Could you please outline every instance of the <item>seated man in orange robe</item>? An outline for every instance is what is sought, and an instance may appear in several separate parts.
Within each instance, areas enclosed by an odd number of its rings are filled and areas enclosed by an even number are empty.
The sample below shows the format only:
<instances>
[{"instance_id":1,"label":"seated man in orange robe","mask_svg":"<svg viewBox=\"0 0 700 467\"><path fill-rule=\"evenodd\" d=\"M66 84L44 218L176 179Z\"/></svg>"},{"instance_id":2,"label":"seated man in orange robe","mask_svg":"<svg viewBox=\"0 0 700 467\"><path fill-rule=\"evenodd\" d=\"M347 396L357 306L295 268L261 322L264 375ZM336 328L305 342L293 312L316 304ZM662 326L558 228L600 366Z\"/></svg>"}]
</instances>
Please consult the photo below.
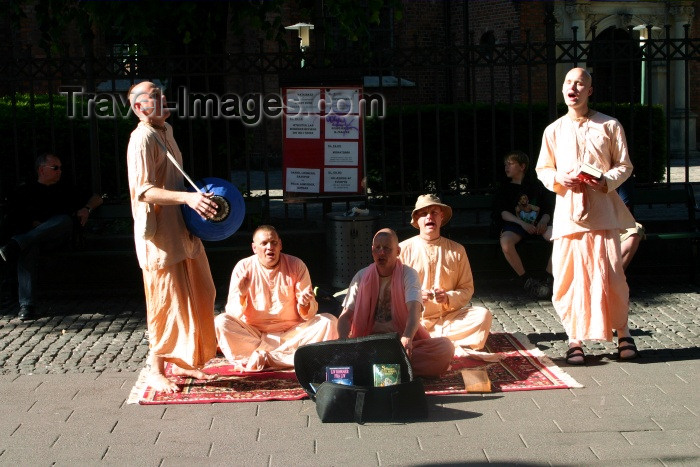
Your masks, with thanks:
<instances>
[{"instance_id":1,"label":"seated man in orange robe","mask_svg":"<svg viewBox=\"0 0 700 467\"><path fill-rule=\"evenodd\" d=\"M262 225L254 231L252 247L254 255L240 260L233 269L226 311L215 318L215 327L219 347L227 359L240 369L250 371L268 368L276 369L293 367L295 351L299 346L337 338L336 318L328 313L317 314L318 306L312 289L310 277L307 267L299 258L281 253L282 242L273 226Z\"/></svg>"},{"instance_id":2,"label":"seated man in orange robe","mask_svg":"<svg viewBox=\"0 0 700 467\"><path fill-rule=\"evenodd\" d=\"M338 320L338 333L340 338L359 337L375 334L396 332L400 335L401 342L406 350L416 376L438 376L447 370L454 353L454 346L450 340L443 337L431 338L429 333L420 323L420 318L423 307L421 299L421 291L417 273L414 269L402 264L398 258L400 250L396 233L390 229L383 229L375 234L372 245L373 264L360 270L352 280L343 304L343 310Z\"/></svg>"},{"instance_id":3,"label":"seated man in orange robe","mask_svg":"<svg viewBox=\"0 0 700 467\"><path fill-rule=\"evenodd\" d=\"M460 244L441 236L441 229L452 217L452 209L447 205L442 203L437 196L426 194L418 197L412 215L411 225L419 230L419 234L400 243L400 260L418 272L421 289L421 299L424 308L421 323L428 331L432 337L446 337L454 342L456 356L470 354L484 358L491 357L474 351L483 349L489 334L492 321L492 314L488 309L470 304L474 291L474 284L472 272L465 248Z\"/></svg>"}]
</instances>

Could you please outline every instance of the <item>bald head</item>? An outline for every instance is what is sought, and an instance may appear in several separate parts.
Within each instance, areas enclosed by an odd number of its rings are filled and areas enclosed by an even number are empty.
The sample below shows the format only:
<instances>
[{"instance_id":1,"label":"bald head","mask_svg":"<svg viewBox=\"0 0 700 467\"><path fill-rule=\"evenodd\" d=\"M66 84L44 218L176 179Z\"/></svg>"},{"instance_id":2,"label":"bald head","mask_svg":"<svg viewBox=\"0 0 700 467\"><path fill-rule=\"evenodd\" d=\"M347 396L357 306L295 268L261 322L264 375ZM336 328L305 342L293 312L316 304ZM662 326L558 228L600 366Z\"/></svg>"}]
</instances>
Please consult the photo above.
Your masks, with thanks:
<instances>
[{"instance_id":1,"label":"bald head","mask_svg":"<svg viewBox=\"0 0 700 467\"><path fill-rule=\"evenodd\" d=\"M373 243L380 237L387 237L392 240L397 244L398 244L398 237L394 230L393 230L389 228L383 228L376 233L373 238Z\"/></svg>"},{"instance_id":2,"label":"bald head","mask_svg":"<svg viewBox=\"0 0 700 467\"><path fill-rule=\"evenodd\" d=\"M567 79L570 75L580 77L588 86L592 86L592 77L586 69L579 67L571 69L567 74Z\"/></svg>"},{"instance_id":3,"label":"bald head","mask_svg":"<svg viewBox=\"0 0 700 467\"><path fill-rule=\"evenodd\" d=\"M134 104L138 102L142 102L148 99L148 95L152 92L153 89L158 89L154 83L147 81L143 82L134 84L129 89L127 96L129 102L133 109Z\"/></svg>"},{"instance_id":4,"label":"bald head","mask_svg":"<svg viewBox=\"0 0 700 467\"><path fill-rule=\"evenodd\" d=\"M253 233L253 241L255 240L255 236L260 232L263 232L270 233L279 238L279 235L274 226L270 225L261 225L257 227Z\"/></svg>"},{"instance_id":5,"label":"bald head","mask_svg":"<svg viewBox=\"0 0 700 467\"><path fill-rule=\"evenodd\" d=\"M162 123L170 114L169 110L165 104L165 98L160 89L153 82L145 81L134 85L128 91L128 98L131 108L140 120L155 123Z\"/></svg>"}]
</instances>

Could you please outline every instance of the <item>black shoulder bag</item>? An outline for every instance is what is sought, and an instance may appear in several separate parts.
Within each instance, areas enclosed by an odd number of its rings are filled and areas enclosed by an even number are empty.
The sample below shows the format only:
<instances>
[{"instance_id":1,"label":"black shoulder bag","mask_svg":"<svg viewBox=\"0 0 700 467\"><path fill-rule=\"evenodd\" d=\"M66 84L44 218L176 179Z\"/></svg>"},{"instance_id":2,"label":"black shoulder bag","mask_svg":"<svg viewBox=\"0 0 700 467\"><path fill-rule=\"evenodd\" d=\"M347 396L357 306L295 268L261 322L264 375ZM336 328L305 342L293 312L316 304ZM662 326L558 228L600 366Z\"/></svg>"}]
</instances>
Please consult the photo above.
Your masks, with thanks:
<instances>
[{"instance_id":1,"label":"black shoulder bag","mask_svg":"<svg viewBox=\"0 0 700 467\"><path fill-rule=\"evenodd\" d=\"M328 422L409 421L427 418L427 402L422 381L413 377L413 371L405 351L397 335L393 333L349 339L323 342L301 346L295 353L295 371L298 380L311 399L315 401L318 415L323 422ZM381 387L374 386L374 364L399 364L400 376L397 384ZM326 381L326 372L328 367L352 367L353 381L351 385L342 384Z\"/></svg>"}]
</instances>

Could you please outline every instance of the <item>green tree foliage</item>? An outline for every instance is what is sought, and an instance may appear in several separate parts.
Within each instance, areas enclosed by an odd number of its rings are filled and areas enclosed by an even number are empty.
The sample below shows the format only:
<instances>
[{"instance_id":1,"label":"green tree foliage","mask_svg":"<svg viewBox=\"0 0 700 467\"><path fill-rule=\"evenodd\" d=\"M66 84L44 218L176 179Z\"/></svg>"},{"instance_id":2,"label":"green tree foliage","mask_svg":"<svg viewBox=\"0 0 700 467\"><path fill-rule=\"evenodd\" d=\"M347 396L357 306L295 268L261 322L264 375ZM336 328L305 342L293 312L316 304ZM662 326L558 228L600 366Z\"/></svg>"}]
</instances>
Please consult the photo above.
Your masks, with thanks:
<instances>
[{"instance_id":1,"label":"green tree foliage","mask_svg":"<svg viewBox=\"0 0 700 467\"><path fill-rule=\"evenodd\" d=\"M120 43L139 44L139 54L164 55L182 53L187 51L199 53L223 53L228 36L246 36L252 33L263 39L277 42L282 50L288 50L290 33L284 29L283 14L285 9L306 21L321 21L317 14L325 9L325 13L336 20L342 36L363 46L367 46L371 27L379 24L382 9L391 8L397 21L403 12L401 0L324 0L305 0L179 1L143 0L136 2L81 0L8 0L9 7L4 14L9 15L11 24L16 24L23 15L22 8L33 4L41 34L40 47L53 56L67 56L71 35L80 38L86 54L92 53L94 33L98 31Z\"/></svg>"},{"instance_id":2,"label":"green tree foliage","mask_svg":"<svg viewBox=\"0 0 700 467\"><path fill-rule=\"evenodd\" d=\"M65 176L72 176L81 183L86 183L91 178L90 139L90 127L88 119L79 117L86 113L87 102L79 97L70 103L62 96L43 94L17 94L12 97L0 97L0 138L4 141L15 141L23 143L13 148L8 147L0 163L0 175L3 186L11 187L34 176L33 161L37 154L47 151L53 151L61 157L68 169ZM129 134L134 128L134 120L129 118L110 118L98 120L98 136L101 142L99 160L104 192L111 193L116 192L116 171L120 172L121 179L125 181L126 169L123 159ZM119 142L117 146L113 144L116 135ZM68 103L74 108L70 111L67 107ZM74 119L68 116L71 112L75 115ZM16 160L18 167L13 166Z\"/></svg>"},{"instance_id":3,"label":"green tree foliage","mask_svg":"<svg viewBox=\"0 0 700 467\"><path fill-rule=\"evenodd\" d=\"M42 36L41 47L52 54L64 55L68 52L66 43L70 34L78 34L81 38L87 54L92 51L93 31L99 31L112 38L116 38L121 43L141 44L140 53L164 55L183 52L186 46L196 46L198 52L213 52L223 44L225 36L228 2L187 2L181 1L163 2L155 0L145 0L137 2L114 2L74 0L40 0L36 3L35 10Z\"/></svg>"}]
</instances>

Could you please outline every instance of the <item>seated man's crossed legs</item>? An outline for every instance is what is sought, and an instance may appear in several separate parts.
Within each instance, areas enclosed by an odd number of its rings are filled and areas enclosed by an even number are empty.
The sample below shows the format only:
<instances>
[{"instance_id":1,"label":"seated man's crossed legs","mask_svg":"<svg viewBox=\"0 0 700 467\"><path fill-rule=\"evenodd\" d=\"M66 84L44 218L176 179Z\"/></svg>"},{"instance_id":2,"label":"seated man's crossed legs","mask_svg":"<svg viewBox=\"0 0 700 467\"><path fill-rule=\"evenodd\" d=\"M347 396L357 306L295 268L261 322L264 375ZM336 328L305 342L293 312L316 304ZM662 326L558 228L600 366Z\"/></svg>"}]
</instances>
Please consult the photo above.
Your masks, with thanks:
<instances>
[{"instance_id":1,"label":"seated man's crossed legs","mask_svg":"<svg viewBox=\"0 0 700 467\"><path fill-rule=\"evenodd\" d=\"M67 243L71 238L73 233L74 227L73 219L67 215L57 215L48 219L34 228L23 233L14 235L7 244L2 247L3 252L2 256L4 260L8 261L16 259L21 256L22 252L38 246L47 249L57 248Z\"/></svg>"},{"instance_id":2,"label":"seated man's crossed legs","mask_svg":"<svg viewBox=\"0 0 700 467\"><path fill-rule=\"evenodd\" d=\"M428 377L438 377L447 370L454 355L454 344L448 338L440 337L417 340L413 340L413 347L409 358L415 376Z\"/></svg>"},{"instance_id":3,"label":"seated man's crossed legs","mask_svg":"<svg viewBox=\"0 0 700 467\"><path fill-rule=\"evenodd\" d=\"M446 337L452 342L455 356L469 356L487 361L495 361L500 359L497 355L480 352L484 348L489 335L493 317L491 311L483 307L473 306L453 311L444 315L439 319L422 319L422 324L428 331L433 338Z\"/></svg>"},{"instance_id":4,"label":"seated man's crossed legs","mask_svg":"<svg viewBox=\"0 0 700 467\"><path fill-rule=\"evenodd\" d=\"M39 261L39 257L42 252L55 250L65 246L71 239L74 227L73 219L67 215L57 215L50 218L36 227L24 233L15 235L0 249L0 255L8 264L11 268L16 269L17 281L12 277L7 284L16 284L18 288L18 298L20 306L19 317L24 320L34 318L36 314L34 310L35 300L35 286L37 282ZM8 269L8 276L14 276L15 272Z\"/></svg>"},{"instance_id":5,"label":"seated man's crossed legs","mask_svg":"<svg viewBox=\"0 0 700 467\"><path fill-rule=\"evenodd\" d=\"M294 368L294 353L298 347L313 343L338 339L336 323L338 319L332 315L324 313L318 314L309 319L285 331L275 332L262 332L256 328L227 313L222 313L215 318L215 326L219 348L225 357L239 370L255 371L267 368L271 369Z\"/></svg>"},{"instance_id":6,"label":"seated man's crossed legs","mask_svg":"<svg viewBox=\"0 0 700 467\"><path fill-rule=\"evenodd\" d=\"M474 306L455 310L444 315L439 319L423 319L422 324L428 331L432 337L446 337L459 346L477 350L483 349L489 334L492 322L492 315L490 311L483 307Z\"/></svg>"}]
</instances>

